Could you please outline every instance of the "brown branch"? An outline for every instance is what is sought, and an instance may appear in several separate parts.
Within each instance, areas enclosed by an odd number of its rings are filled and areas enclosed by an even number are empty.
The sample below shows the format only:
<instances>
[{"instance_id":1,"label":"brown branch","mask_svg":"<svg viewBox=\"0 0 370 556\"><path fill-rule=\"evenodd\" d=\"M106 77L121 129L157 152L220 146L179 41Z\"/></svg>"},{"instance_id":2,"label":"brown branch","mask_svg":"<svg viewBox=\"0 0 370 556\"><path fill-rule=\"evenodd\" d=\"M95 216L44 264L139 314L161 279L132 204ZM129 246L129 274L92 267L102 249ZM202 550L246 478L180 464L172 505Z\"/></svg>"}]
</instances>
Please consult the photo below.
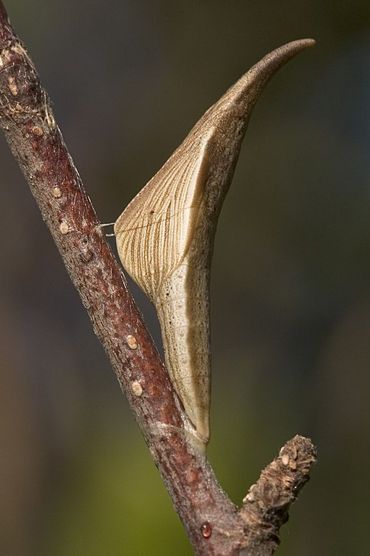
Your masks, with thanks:
<instances>
[{"instance_id":1,"label":"brown branch","mask_svg":"<svg viewBox=\"0 0 370 556\"><path fill-rule=\"evenodd\" d=\"M103 345L165 483L197 554L232 555L241 553L255 555L270 555L276 546L278 531L286 517L289 506L308 477L311 464L315 459L313 447L309 440L297 437L287 444L281 456L263 472L257 484L248 494L244 506L239 512L221 489L207 460L192 450L183 431L183 413L166 371L129 293L123 273L98 227L98 220L55 121L47 94L41 86L36 70L24 47L10 25L4 6L0 0L0 123L11 149L23 172L75 286L90 317L95 332Z\"/></svg>"}]
</instances>

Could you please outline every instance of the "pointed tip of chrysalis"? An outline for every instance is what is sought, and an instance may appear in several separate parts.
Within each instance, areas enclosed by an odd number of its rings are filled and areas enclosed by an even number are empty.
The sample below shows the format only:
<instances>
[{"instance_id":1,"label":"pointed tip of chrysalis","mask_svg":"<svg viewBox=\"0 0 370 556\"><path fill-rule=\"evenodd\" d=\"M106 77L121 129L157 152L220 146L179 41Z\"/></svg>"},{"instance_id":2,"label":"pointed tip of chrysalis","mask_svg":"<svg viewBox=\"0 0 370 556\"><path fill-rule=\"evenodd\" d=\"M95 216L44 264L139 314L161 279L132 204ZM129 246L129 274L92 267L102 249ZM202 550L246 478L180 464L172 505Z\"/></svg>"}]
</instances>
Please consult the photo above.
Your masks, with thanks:
<instances>
[{"instance_id":1,"label":"pointed tip of chrysalis","mask_svg":"<svg viewBox=\"0 0 370 556\"><path fill-rule=\"evenodd\" d=\"M307 48L314 46L316 43L315 39L309 38L303 39L298 39L284 44L276 48L262 58L256 65L260 64L263 60L268 59L290 58Z\"/></svg>"},{"instance_id":2,"label":"pointed tip of chrysalis","mask_svg":"<svg viewBox=\"0 0 370 556\"><path fill-rule=\"evenodd\" d=\"M245 119L248 119L255 102L260 95L267 83L280 68L299 53L304 50L315 45L315 40L310 38L292 41L278 47L267 54L249 69L226 93L215 106L223 104L224 100L237 102L244 112Z\"/></svg>"},{"instance_id":3,"label":"pointed tip of chrysalis","mask_svg":"<svg viewBox=\"0 0 370 556\"><path fill-rule=\"evenodd\" d=\"M253 71L259 72L265 70L268 78L272 76L278 69L299 53L306 49L315 45L315 40L310 38L305 39L301 39L289 42L278 47L267 54L250 69L248 73L253 73Z\"/></svg>"}]
</instances>

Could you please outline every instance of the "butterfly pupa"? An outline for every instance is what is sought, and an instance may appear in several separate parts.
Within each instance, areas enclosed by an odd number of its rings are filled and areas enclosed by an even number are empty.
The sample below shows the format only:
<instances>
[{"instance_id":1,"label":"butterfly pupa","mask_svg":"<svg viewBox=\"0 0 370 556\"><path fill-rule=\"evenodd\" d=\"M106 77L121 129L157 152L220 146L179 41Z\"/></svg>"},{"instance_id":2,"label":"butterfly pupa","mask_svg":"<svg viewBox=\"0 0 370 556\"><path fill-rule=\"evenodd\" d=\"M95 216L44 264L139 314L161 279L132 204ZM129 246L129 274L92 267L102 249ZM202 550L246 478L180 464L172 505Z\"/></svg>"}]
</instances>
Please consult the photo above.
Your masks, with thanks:
<instances>
[{"instance_id":1,"label":"butterfly pupa","mask_svg":"<svg viewBox=\"0 0 370 556\"><path fill-rule=\"evenodd\" d=\"M296 54L314 43L310 38L289 43L273 51L254 66L214 105L209 109L193 128L183 142L163 166L131 202L119 217L114 226L118 252L123 266L154 304L159 318L167 367L171 381L182 403L189 422L186 427L195 448L204 450L209 438L210 380L209 286L210 269L216 225L224 197L229 187L252 109L264 86L276 70Z\"/></svg>"}]
</instances>

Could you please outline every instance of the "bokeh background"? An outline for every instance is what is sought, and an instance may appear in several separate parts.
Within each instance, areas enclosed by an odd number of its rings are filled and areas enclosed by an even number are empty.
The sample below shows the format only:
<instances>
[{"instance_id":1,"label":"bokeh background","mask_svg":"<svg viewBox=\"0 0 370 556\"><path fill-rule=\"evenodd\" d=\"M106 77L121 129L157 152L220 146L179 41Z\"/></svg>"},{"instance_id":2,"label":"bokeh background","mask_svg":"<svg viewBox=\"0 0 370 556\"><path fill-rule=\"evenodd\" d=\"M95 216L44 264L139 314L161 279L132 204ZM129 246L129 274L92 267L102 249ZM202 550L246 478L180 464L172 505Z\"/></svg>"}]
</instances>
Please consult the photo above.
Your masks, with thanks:
<instances>
[{"instance_id":1,"label":"bokeh background","mask_svg":"<svg viewBox=\"0 0 370 556\"><path fill-rule=\"evenodd\" d=\"M200 115L245 71L268 51L295 38L314 37L318 46L299 55L275 76L257 105L241 153L233 183L222 213L216 239L212 278L213 385L211 459L221 484L237 504L283 443L297 433L311 436L319 448L319 462L282 532L281 555L366 556L370 549L369 529L370 253L369 227L370 45L370 6L368 0L306 1L178 1L6 0L11 20L26 44L52 97L58 122L102 222L110 222L171 154ZM128 407L30 194L4 140L0 137L1 188L0 359L0 555L5 556L53 556L190 555L192 551ZM138 290L134 291L157 343L160 337L154 313Z\"/></svg>"}]
</instances>

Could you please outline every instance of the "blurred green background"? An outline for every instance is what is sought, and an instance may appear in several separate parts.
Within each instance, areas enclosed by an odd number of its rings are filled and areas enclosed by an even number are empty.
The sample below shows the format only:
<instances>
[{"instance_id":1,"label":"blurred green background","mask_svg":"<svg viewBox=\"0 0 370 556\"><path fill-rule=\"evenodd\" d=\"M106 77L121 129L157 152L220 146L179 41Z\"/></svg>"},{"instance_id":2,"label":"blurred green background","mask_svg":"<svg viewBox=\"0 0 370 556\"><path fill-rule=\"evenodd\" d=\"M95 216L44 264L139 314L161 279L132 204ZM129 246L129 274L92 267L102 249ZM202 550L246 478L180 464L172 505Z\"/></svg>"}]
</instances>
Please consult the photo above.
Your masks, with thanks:
<instances>
[{"instance_id":1,"label":"blurred green background","mask_svg":"<svg viewBox=\"0 0 370 556\"><path fill-rule=\"evenodd\" d=\"M7 0L6 5L12 21L30 51L53 101L57 119L102 222L111 222L179 144L198 117L255 62L273 48L296 38L314 37L318 46L299 55L276 75L258 103L244 143L236 173L219 222L212 273L213 406L210 457L220 481L235 503L240 503L249 486L286 440L296 433L312 436L321 458L282 532L281 555L366 556L369 552L369 537L370 243L369 239L370 5L368 1L167 1ZM127 405L16 164L2 136L0 140L1 185L0 364L0 554L6 556L50 556L191 555L191 549ZM141 294L134 290L156 341L160 338L154 313Z\"/></svg>"}]
</instances>

